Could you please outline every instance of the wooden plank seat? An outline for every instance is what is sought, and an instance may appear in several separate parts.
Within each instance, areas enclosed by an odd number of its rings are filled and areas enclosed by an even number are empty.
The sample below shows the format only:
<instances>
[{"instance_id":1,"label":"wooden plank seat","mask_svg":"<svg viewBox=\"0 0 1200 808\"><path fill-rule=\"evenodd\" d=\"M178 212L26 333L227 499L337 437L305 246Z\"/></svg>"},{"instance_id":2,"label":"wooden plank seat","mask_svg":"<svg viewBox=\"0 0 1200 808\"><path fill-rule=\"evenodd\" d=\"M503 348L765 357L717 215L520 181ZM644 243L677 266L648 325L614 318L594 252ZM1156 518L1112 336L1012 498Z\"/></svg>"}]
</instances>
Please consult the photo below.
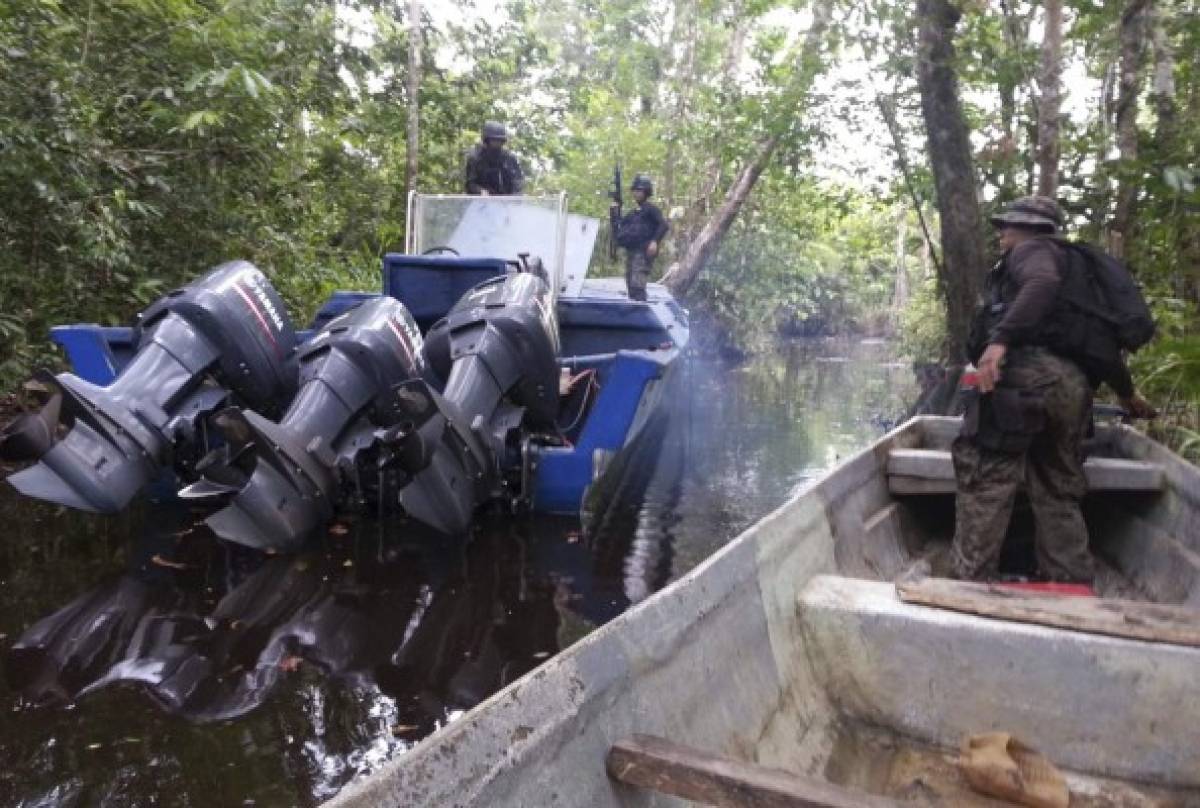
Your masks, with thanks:
<instances>
[{"instance_id":1,"label":"wooden plank seat","mask_svg":"<svg viewBox=\"0 0 1200 808\"><path fill-rule=\"evenodd\" d=\"M826 781L707 753L655 736L635 735L615 743L608 754L606 768L612 778L632 786L720 808L899 808L901 804L891 799L836 785Z\"/></svg>"},{"instance_id":2,"label":"wooden plank seat","mask_svg":"<svg viewBox=\"0 0 1200 808\"><path fill-rule=\"evenodd\" d=\"M978 615L983 617L1035 624L1095 634L1195 647L1200 647L1200 612L1187 606L1112 599L1074 597L1015 590L990 584L933 578L926 578L915 581L897 581L896 586L898 597L904 602Z\"/></svg>"},{"instance_id":3,"label":"wooden plank seat","mask_svg":"<svg viewBox=\"0 0 1200 808\"><path fill-rule=\"evenodd\" d=\"M889 453L887 467L889 490L895 494L945 494L955 492L955 476L949 450L909 449L891 449ZM1162 491L1165 486L1165 472L1161 465L1144 461L1115 458L1091 457L1084 462L1084 469L1090 491Z\"/></svg>"}]
</instances>

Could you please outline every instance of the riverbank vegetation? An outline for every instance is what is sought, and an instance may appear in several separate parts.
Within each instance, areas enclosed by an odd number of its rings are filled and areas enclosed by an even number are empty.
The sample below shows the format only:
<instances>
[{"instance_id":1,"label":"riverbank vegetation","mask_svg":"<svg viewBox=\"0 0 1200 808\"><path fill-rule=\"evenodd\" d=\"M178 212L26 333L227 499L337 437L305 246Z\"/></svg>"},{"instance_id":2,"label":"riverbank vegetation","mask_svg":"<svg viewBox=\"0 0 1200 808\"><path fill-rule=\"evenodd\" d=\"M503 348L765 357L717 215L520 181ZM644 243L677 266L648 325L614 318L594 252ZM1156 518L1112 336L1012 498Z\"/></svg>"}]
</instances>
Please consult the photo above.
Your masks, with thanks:
<instances>
[{"instance_id":1,"label":"riverbank vegetation","mask_svg":"<svg viewBox=\"0 0 1200 808\"><path fill-rule=\"evenodd\" d=\"M1164 433L1186 451L1200 450L1200 190L1200 19L1192 8L1162 0L1005 2L826 3L692 0L507 0L494 12L467 1L423 5L421 0L131 0L82 2L0 0L0 386L9 389L39 363L51 362L44 334L55 321L121 322L168 288L231 256L251 259L269 273L302 321L333 288L375 288L379 254L402 245L406 191L458 192L462 158L488 117L506 121L534 192L566 189L576 210L604 218L612 166L651 174L674 231L657 268L670 286L743 352L783 335L894 335L914 360L960 361L965 318L993 252L985 224L988 213L1019 195L1041 190L1062 200L1076 235L1102 243L1128 260L1153 299L1163 335L1134 361L1140 384L1168 407ZM593 272L620 272L601 255Z\"/></svg>"}]
</instances>

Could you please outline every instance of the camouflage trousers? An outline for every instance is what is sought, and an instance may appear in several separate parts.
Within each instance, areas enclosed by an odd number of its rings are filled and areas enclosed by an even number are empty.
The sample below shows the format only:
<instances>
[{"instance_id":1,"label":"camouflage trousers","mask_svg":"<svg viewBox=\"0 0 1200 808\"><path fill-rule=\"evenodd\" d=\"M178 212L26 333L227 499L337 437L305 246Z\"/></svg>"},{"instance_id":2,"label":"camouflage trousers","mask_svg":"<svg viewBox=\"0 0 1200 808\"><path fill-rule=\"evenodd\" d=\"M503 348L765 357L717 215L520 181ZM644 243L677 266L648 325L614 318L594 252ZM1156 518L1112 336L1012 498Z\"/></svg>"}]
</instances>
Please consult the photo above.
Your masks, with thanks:
<instances>
[{"instance_id":1,"label":"camouflage trousers","mask_svg":"<svg viewBox=\"0 0 1200 808\"><path fill-rule=\"evenodd\" d=\"M1017 492L1024 483L1034 514L1036 555L1040 574L1052 580L1091 582L1094 572L1080 502L1087 489L1082 466L1082 443L1090 421L1092 392L1086 377L1076 365L1041 348L1024 347L1010 351L1002 371L1003 386L1043 392L1044 422L1025 452L1001 452L982 447L976 438L961 436L953 443L952 454L957 482L956 527L950 559L954 576L964 579L994 578Z\"/></svg>"},{"instance_id":2,"label":"camouflage trousers","mask_svg":"<svg viewBox=\"0 0 1200 808\"><path fill-rule=\"evenodd\" d=\"M645 244L641 247L628 249L626 257L626 270L625 277L629 299L634 300L646 301L647 297L646 290L653 261L645 252Z\"/></svg>"}]
</instances>

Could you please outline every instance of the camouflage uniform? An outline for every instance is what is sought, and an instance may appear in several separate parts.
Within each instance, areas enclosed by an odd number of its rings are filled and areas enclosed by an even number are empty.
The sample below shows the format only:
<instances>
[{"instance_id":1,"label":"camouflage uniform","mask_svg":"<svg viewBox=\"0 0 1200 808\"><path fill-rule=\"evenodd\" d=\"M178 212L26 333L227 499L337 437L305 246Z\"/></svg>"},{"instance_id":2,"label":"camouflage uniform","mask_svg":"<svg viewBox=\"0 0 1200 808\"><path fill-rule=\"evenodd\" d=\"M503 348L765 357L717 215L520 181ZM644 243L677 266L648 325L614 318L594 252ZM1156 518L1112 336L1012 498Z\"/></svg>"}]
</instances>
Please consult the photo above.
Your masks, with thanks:
<instances>
[{"instance_id":1,"label":"camouflage uniform","mask_svg":"<svg viewBox=\"0 0 1200 808\"><path fill-rule=\"evenodd\" d=\"M1001 385L1042 391L1046 424L1025 453L1013 453L990 450L979 446L973 437L959 436L951 448L957 480L956 530L950 561L956 578L971 579L994 577L1017 490L1025 482L1036 525L1036 553L1040 573L1054 580L1089 581L1093 578L1092 558L1088 550L1088 533L1078 504L1086 491L1081 446L1091 415L1092 390L1084 373L1072 362L1039 347L1018 347L1009 352Z\"/></svg>"},{"instance_id":2,"label":"camouflage uniform","mask_svg":"<svg viewBox=\"0 0 1200 808\"><path fill-rule=\"evenodd\" d=\"M996 392L979 397L964 419L964 430L951 447L957 481L956 530L949 560L954 576L965 579L994 578L1017 491L1024 483L1036 521L1036 552L1040 574L1055 580L1092 581L1094 568L1079 502L1086 492L1082 446L1091 418L1092 386L1082 369L1074 362L1042 347L1040 334L1052 310L1061 279L1059 250L1049 239L1032 238L1010 249L988 278L986 302L972 331L983 330L983 339L972 339L971 354L981 354L986 343L1009 346ZM1062 222L1062 213L1053 199L1026 196L992 219L996 226L1055 233Z\"/></svg>"},{"instance_id":3,"label":"camouflage uniform","mask_svg":"<svg viewBox=\"0 0 1200 808\"><path fill-rule=\"evenodd\" d=\"M467 155L465 167L465 193L477 196L485 192L491 195L519 195L523 193L524 179L518 159L503 146L508 140L506 127L498 121L490 120L483 124L480 141Z\"/></svg>"},{"instance_id":4,"label":"camouflage uniform","mask_svg":"<svg viewBox=\"0 0 1200 808\"><path fill-rule=\"evenodd\" d=\"M627 249L625 278L627 286L628 295L631 300L645 301L647 297L647 287L653 260L647 254L644 246L639 249Z\"/></svg>"},{"instance_id":5,"label":"camouflage uniform","mask_svg":"<svg viewBox=\"0 0 1200 808\"><path fill-rule=\"evenodd\" d=\"M654 258L646 252L651 242L660 242L669 230L669 226L659 208L647 200L653 192L653 185L649 177L639 173L631 184L631 189L644 191L646 196L635 209L626 214L617 222L616 235L618 243L626 249L626 280L628 295L631 300L645 301L647 297L646 291Z\"/></svg>"}]
</instances>

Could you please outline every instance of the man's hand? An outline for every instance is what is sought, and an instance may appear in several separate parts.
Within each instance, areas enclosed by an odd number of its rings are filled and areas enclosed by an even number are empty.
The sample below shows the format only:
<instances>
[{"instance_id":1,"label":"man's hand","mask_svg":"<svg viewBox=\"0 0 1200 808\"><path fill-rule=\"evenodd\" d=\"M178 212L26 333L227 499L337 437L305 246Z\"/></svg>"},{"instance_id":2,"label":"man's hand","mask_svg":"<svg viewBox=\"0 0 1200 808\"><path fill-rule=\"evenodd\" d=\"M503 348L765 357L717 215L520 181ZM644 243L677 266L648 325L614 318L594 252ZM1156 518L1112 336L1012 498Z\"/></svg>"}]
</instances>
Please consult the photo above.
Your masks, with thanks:
<instances>
[{"instance_id":1,"label":"man's hand","mask_svg":"<svg viewBox=\"0 0 1200 808\"><path fill-rule=\"evenodd\" d=\"M1007 351L1007 345L996 343L992 343L987 346L979 362L977 371L978 387L981 393L989 393L993 391L1001 377L1001 367Z\"/></svg>"},{"instance_id":2,"label":"man's hand","mask_svg":"<svg viewBox=\"0 0 1200 808\"><path fill-rule=\"evenodd\" d=\"M1157 417L1158 413L1156 409L1145 399L1139 394L1135 392L1131 397L1120 399L1120 403L1123 409L1128 413L1130 417L1149 419Z\"/></svg>"},{"instance_id":3,"label":"man's hand","mask_svg":"<svg viewBox=\"0 0 1200 808\"><path fill-rule=\"evenodd\" d=\"M656 241L652 241L647 244L646 250L646 254L650 257L656 257L658 250L658 244Z\"/></svg>"}]
</instances>

